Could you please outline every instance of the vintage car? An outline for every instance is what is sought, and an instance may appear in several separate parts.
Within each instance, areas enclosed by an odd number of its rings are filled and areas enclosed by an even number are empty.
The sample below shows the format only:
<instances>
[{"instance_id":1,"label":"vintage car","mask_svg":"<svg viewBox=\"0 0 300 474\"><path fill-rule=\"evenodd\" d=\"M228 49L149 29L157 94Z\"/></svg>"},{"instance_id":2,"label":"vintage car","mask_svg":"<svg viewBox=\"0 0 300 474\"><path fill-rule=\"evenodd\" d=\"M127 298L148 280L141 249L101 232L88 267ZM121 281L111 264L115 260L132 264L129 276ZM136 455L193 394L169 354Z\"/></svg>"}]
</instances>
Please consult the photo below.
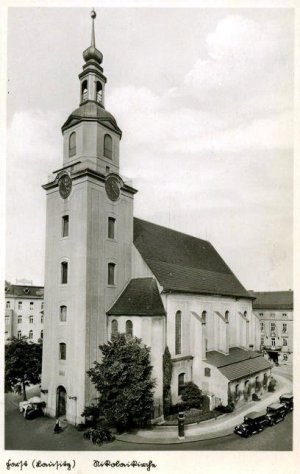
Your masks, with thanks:
<instances>
[{"instance_id":1,"label":"vintage car","mask_svg":"<svg viewBox=\"0 0 300 474\"><path fill-rule=\"evenodd\" d=\"M281 395L279 399L280 403L285 404L287 408L288 411L293 411L293 394L291 393L288 393Z\"/></svg>"},{"instance_id":2,"label":"vintage car","mask_svg":"<svg viewBox=\"0 0 300 474\"><path fill-rule=\"evenodd\" d=\"M41 406L36 405L32 405L26 408L25 415L24 415L26 419L33 419L44 415L44 413L41 407Z\"/></svg>"},{"instance_id":3,"label":"vintage car","mask_svg":"<svg viewBox=\"0 0 300 474\"><path fill-rule=\"evenodd\" d=\"M270 426L284 420L285 416L287 412L287 408L285 404L281 403L274 403L268 406L267 405L266 414L267 424Z\"/></svg>"},{"instance_id":4,"label":"vintage car","mask_svg":"<svg viewBox=\"0 0 300 474\"><path fill-rule=\"evenodd\" d=\"M244 437L248 437L254 434L261 432L267 424L266 415L264 412L251 412L245 415L243 423L235 427L234 432L239 435Z\"/></svg>"}]
</instances>

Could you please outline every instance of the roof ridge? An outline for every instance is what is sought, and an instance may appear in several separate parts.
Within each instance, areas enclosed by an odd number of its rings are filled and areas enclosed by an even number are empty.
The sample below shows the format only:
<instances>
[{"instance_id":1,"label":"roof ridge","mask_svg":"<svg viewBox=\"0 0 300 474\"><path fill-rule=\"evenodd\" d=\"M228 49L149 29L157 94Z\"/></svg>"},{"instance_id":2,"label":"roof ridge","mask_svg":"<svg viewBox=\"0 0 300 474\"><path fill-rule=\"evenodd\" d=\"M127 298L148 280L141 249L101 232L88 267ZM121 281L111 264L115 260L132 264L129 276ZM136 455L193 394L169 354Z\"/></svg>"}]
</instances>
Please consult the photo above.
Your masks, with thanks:
<instances>
[{"instance_id":1,"label":"roof ridge","mask_svg":"<svg viewBox=\"0 0 300 474\"><path fill-rule=\"evenodd\" d=\"M207 243L211 245L210 241L201 238L194 235L188 234L184 232L159 224L143 219L136 217L134 217L134 221L135 220L141 221L147 224L150 224L154 226L162 228L175 233L199 240Z\"/></svg>"}]
</instances>

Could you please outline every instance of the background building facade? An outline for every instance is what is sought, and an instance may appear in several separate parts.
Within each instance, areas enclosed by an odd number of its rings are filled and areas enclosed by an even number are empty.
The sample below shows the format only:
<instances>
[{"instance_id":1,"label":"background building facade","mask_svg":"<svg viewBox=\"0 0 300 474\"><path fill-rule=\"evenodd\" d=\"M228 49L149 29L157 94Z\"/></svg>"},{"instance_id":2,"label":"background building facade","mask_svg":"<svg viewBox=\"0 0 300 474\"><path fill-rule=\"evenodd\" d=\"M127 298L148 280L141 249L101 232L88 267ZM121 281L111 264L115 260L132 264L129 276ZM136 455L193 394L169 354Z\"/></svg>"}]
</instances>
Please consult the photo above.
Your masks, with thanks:
<instances>
[{"instance_id":1,"label":"background building facade","mask_svg":"<svg viewBox=\"0 0 300 474\"><path fill-rule=\"evenodd\" d=\"M43 338L44 302L44 287L28 285L17 285L6 282L5 285L5 342L12 337L16 337L20 338L24 336L28 337L30 341L37 342Z\"/></svg>"},{"instance_id":2,"label":"background building facade","mask_svg":"<svg viewBox=\"0 0 300 474\"><path fill-rule=\"evenodd\" d=\"M265 292L250 292L256 298L253 302L253 311L259 321L260 346L261 350L265 350L275 362L282 363L292 362L293 346L293 291L287 291Z\"/></svg>"}]
</instances>

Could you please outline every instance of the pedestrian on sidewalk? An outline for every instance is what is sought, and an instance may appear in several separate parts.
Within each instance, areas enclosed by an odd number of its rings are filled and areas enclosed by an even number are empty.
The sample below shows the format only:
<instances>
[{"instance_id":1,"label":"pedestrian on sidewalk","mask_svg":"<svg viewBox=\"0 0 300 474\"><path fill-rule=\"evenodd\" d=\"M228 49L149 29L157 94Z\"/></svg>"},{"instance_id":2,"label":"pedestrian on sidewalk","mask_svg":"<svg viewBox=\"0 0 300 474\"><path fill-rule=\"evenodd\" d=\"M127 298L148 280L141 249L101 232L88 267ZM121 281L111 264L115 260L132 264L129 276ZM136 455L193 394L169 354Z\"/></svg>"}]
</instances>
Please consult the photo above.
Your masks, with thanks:
<instances>
[{"instance_id":1,"label":"pedestrian on sidewalk","mask_svg":"<svg viewBox=\"0 0 300 474\"><path fill-rule=\"evenodd\" d=\"M61 426L60 425L59 419L57 419L56 422L54 429L54 432L55 434L59 434L62 430Z\"/></svg>"}]
</instances>

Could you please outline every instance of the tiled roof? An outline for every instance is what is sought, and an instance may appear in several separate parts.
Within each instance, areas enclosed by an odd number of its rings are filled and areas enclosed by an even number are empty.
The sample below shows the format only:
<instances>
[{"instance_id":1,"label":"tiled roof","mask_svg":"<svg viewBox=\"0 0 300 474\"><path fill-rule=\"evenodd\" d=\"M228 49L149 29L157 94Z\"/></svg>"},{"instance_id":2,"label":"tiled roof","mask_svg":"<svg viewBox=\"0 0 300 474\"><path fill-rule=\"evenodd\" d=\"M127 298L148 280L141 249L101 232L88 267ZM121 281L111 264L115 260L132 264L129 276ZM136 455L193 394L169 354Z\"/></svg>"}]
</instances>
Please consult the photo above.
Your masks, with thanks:
<instances>
[{"instance_id":1,"label":"tiled roof","mask_svg":"<svg viewBox=\"0 0 300 474\"><path fill-rule=\"evenodd\" d=\"M228 356L217 351L209 351L206 358L206 362L218 368L223 375L229 380L235 380L252 375L261 371L271 368L271 364L262 356L257 352L244 350L236 347L237 348L230 348Z\"/></svg>"},{"instance_id":2,"label":"tiled roof","mask_svg":"<svg viewBox=\"0 0 300 474\"><path fill-rule=\"evenodd\" d=\"M108 315L141 316L150 316L165 315L165 311L163 305L159 292L155 278L137 278L131 280L123 292L111 308L107 313Z\"/></svg>"},{"instance_id":3,"label":"tiled roof","mask_svg":"<svg viewBox=\"0 0 300 474\"><path fill-rule=\"evenodd\" d=\"M5 282L5 296L8 297L15 296L13 297L28 298L32 297L37 298L41 298L41 300L44 296L44 287L42 286L19 285L16 285Z\"/></svg>"},{"instance_id":4,"label":"tiled roof","mask_svg":"<svg viewBox=\"0 0 300 474\"><path fill-rule=\"evenodd\" d=\"M170 229L135 218L134 223L134 243L136 247L164 290L170 290L194 293L214 294L252 298L247 291L238 280L211 244L207 241Z\"/></svg>"},{"instance_id":5,"label":"tiled roof","mask_svg":"<svg viewBox=\"0 0 300 474\"><path fill-rule=\"evenodd\" d=\"M250 294L256 298L253 302L253 309L260 309L264 310L269 309L278 310L282 309L283 310L293 310L293 291L287 291L265 292L257 292L249 291Z\"/></svg>"}]
</instances>

